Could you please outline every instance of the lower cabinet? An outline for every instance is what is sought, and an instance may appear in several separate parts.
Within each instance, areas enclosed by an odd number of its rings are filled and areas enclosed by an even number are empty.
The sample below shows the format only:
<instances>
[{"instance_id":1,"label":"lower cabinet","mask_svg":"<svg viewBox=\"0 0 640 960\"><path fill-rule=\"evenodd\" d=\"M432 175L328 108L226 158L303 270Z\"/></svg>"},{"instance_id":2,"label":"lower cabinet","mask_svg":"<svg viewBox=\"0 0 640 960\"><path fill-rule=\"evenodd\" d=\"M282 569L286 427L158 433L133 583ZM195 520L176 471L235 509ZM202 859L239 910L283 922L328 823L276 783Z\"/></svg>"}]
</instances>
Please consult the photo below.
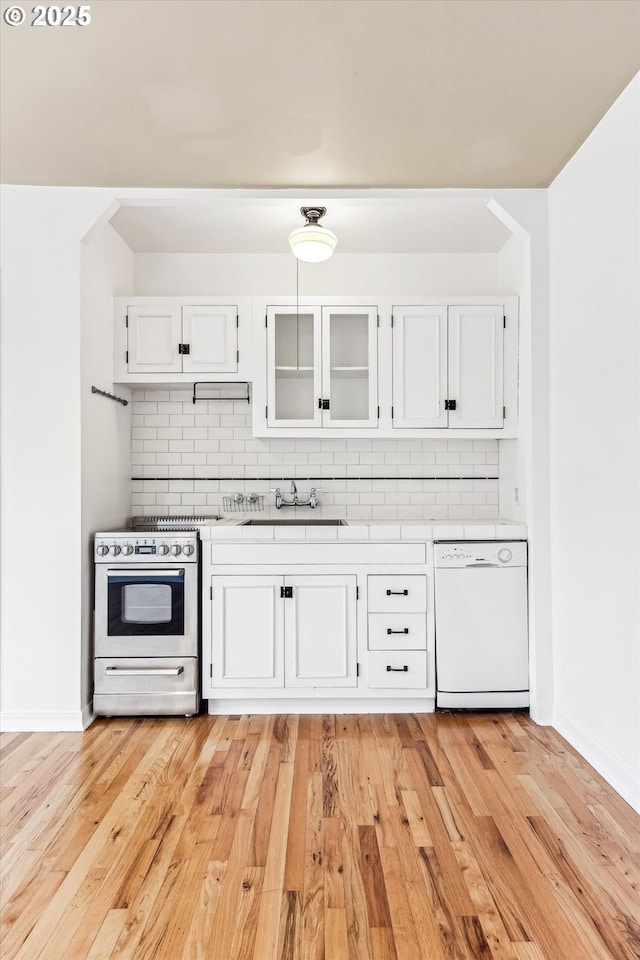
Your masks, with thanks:
<instances>
[{"instance_id":1,"label":"lower cabinet","mask_svg":"<svg viewBox=\"0 0 640 960\"><path fill-rule=\"evenodd\" d=\"M280 688L355 687L357 683L356 603L357 579L355 575L241 576L212 576L211 582L212 636L211 686L222 688Z\"/></svg>"},{"instance_id":2,"label":"lower cabinet","mask_svg":"<svg viewBox=\"0 0 640 960\"><path fill-rule=\"evenodd\" d=\"M368 576L368 644L367 683L371 689L397 690L426 688L428 684L427 655L427 577L419 574L387 574Z\"/></svg>"},{"instance_id":3,"label":"lower cabinet","mask_svg":"<svg viewBox=\"0 0 640 960\"><path fill-rule=\"evenodd\" d=\"M351 538L341 542L320 536L313 527L294 540L275 528L273 536L257 536L251 528L238 527L203 545L202 650L202 695L209 713L264 712L320 713L329 712L380 712L407 709L427 712L435 708L435 685L432 554L430 543L398 539L362 541Z\"/></svg>"}]
</instances>

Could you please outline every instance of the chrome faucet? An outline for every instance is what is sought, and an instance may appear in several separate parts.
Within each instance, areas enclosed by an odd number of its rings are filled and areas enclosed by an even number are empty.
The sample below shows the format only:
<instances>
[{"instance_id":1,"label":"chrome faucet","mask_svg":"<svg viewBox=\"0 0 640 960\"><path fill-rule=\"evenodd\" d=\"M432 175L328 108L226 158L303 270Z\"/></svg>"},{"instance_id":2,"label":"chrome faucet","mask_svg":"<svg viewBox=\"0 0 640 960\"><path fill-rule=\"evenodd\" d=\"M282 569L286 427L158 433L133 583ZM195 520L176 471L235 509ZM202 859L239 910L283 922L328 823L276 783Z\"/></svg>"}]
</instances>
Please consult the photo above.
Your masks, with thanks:
<instances>
[{"instance_id":1,"label":"chrome faucet","mask_svg":"<svg viewBox=\"0 0 640 960\"><path fill-rule=\"evenodd\" d=\"M318 506L318 488L312 487L307 499L300 499L298 495L297 486L295 480L291 480L291 500L286 500L283 496L280 487L271 488L271 492L275 493L275 508L279 509L284 506L308 506L313 509Z\"/></svg>"}]
</instances>

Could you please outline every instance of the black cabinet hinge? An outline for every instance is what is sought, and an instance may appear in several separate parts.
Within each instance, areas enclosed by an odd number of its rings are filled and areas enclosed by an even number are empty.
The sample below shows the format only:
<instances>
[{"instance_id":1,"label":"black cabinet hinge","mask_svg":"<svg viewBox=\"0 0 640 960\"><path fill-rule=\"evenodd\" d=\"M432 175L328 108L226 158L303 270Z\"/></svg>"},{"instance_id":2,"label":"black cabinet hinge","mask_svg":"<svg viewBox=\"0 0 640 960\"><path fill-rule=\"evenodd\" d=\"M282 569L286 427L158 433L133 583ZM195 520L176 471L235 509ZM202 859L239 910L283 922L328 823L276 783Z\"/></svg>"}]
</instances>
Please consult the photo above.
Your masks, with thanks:
<instances>
[{"instance_id":1,"label":"black cabinet hinge","mask_svg":"<svg viewBox=\"0 0 640 960\"><path fill-rule=\"evenodd\" d=\"M293 586L281 586L280 594L281 598L289 599L293 598Z\"/></svg>"},{"instance_id":2,"label":"black cabinet hinge","mask_svg":"<svg viewBox=\"0 0 640 960\"><path fill-rule=\"evenodd\" d=\"M190 354L190 344L184 343L178 343L178 353L181 355L186 355Z\"/></svg>"},{"instance_id":3,"label":"black cabinet hinge","mask_svg":"<svg viewBox=\"0 0 640 960\"><path fill-rule=\"evenodd\" d=\"M448 399L446 400L445 401L445 410L456 410L457 406L457 401Z\"/></svg>"}]
</instances>

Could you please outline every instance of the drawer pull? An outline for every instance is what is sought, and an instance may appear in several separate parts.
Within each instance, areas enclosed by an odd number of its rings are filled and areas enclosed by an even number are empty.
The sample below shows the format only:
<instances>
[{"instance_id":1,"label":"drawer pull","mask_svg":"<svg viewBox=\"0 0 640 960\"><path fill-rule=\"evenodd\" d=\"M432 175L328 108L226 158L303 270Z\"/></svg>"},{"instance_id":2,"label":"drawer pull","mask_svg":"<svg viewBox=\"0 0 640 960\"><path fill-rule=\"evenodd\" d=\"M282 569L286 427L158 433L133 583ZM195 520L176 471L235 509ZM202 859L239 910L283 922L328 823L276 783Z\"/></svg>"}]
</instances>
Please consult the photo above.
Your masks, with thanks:
<instances>
[{"instance_id":1,"label":"drawer pull","mask_svg":"<svg viewBox=\"0 0 640 960\"><path fill-rule=\"evenodd\" d=\"M394 630L390 628L387 628L387 635L396 634L403 634L405 635L409 633L409 628L405 628L398 630Z\"/></svg>"},{"instance_id":2,"label":"drawer pull","mask_svg":"<svg viewBox=\"0 0 640 960\"><path fill-rule=\"evenodd\" d=\"M144 667L128 668L113 666L108 666L104 672L108 675L131 676L180 676L184 671L184 666L170 667Z\"/></svg>"},{"instance_id":3,"label":"drawer pull","mask_svg":"<svg viewBox=\"0 0 640 960\"><path fill-rule=\"evenodd\" d=\"M386 671L389 672L408 672L408 667L409 666L405 665L402 667L392 667L391 665L387 665L386 667Z\"/></svg>"},{"instance_id":4,"label":"drawer pull","mask_svg":"<svg viewBox=\"0 0 640 960\"><path fill-rule=\"evenodd\" d=\"M392 591L391 589L387 589L386 591L386 595L388 596L395 595L404 596L408 596L408 591L409 590L405 589L401 591Z\"/></svg>"}]
</instances>

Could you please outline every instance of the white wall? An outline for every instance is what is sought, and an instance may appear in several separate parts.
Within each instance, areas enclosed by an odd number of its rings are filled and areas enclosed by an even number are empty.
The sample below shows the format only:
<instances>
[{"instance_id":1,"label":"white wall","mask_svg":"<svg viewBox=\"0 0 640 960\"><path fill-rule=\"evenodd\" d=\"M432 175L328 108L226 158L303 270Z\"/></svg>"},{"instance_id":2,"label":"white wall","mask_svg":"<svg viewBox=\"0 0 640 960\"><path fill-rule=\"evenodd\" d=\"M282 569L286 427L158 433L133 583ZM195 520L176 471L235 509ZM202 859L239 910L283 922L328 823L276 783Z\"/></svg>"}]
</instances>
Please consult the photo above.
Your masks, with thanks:
<instances>
[{"instance_id":1,"label":"white wall","mask_svg":"<svg viewBox=\"0 0 640 960\"><path fill-rule=\"evenodd\" d=\"M640 279L640 75L632 82L549 188L551 425L551 505L555 695L554 725L626 798L640 810Z\"/></svg>"},{"instance_id":2,"label":"white wall","mask_svg":"<svg viewBox=\"0 0 640 960\"><path fill-rule=\"evenodd\" d=\"M330 260L319 264L299 263L299 296L357 296L375 289L377 296L419 296L495 294L497 286L497 254L389 255L341 255L337 252ZM288 253L279 255L145 254L135 256L135 294L140 295L226 295L237 290L248 296L269 294L296 295L296 260Z\"/></svg>"},{"instance_id":3,"label":"white wall","mask_svg":"<svg viewBox=\"0 0 640 960\"><path fill-rule=\"evenodd\" d=\"M131 478L131 404L127 407L91 392L92 385L130 400L131 391L119 385L116 391L113 385L113 297L130 294L133 286L133 253L110 225L106 224L93 231L82 246L81 351L81 468L82 628L81 704L84 712L90 708L93 658L93 566L92 537L95 532L124 525L130 513Z\"/></svg>"},{"instance_id":4,"label":"white wall","mask_svg":"<svg viewBox=\"0 0 640 960\"><path fill-rule=\"evenodd\" d=\"M1 381L1 587L1 716L3 729L80 729L83 725L81 686L81 569L83 548L81 533L81 240L109 201L101 190L7 187L2 190L2 255L3 259Z\"/></svg>"}]
</instances>

